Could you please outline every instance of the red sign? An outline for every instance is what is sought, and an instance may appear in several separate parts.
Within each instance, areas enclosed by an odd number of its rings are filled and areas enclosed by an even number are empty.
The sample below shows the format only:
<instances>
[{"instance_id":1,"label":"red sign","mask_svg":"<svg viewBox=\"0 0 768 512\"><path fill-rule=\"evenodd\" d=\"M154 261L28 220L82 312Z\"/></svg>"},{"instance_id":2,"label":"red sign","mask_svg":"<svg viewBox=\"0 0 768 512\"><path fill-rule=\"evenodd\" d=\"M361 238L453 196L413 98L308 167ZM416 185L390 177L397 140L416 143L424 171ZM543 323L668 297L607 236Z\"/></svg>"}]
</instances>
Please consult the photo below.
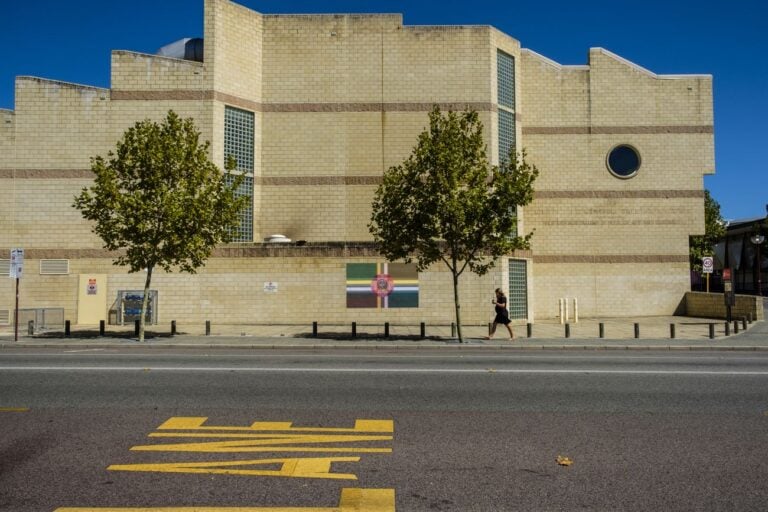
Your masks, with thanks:
<instances>
[{"instance_id":1,"label":"red sign","mask_svg":"<svg viewBox=\"0 0 768 512\"><path fill-rule=\"evenodd\" d=\"M387 296L391 294L394 289L394 282L392 277L388 274L377 274L371 282L371 289L373 293L382 298Z\"/></svg>"},{"instance_id":2,"label":"red sign","mask_svg":"<svg viewBox=\"0 0 768 512\"><path fill-rule=\"evenodd\" d=\"M723 268L723 273L722 277L724 281L729 281L732 279L731 274L731 269L729 268Z\"/></svg>"}]
</instances>

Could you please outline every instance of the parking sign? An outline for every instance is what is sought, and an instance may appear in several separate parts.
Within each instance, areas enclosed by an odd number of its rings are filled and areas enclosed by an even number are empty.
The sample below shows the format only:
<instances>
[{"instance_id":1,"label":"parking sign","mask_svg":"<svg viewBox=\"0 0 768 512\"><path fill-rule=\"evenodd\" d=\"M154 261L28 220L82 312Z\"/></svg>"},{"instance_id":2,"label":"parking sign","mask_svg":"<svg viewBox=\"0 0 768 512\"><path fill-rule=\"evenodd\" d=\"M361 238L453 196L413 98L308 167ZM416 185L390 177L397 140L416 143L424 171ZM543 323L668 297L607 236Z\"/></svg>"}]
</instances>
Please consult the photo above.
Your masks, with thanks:
<instances>
[{"instance_id":1,"label":"parking sign","mask_svg":"<svg viewBox=\"0 0 768 512\"><path fill-rule=\"evenodd\" d=\"M10 266L10 270L9 277L18 279L22 277L22 273L24 257L24 249L20 248L15 248L11 250Z\"/></svg>"}]
</instances>

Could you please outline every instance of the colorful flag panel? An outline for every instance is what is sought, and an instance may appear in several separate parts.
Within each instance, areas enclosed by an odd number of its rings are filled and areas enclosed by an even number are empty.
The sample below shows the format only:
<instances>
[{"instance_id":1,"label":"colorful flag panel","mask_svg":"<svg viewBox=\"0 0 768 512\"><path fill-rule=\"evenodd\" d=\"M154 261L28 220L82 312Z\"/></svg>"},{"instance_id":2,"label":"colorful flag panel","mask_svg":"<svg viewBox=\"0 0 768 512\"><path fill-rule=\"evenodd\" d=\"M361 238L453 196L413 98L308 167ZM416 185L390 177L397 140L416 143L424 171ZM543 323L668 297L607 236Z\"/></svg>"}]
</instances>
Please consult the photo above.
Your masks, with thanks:
<instances>
[{"instance_id":1,"label":"colorful flag panel","mask_svg":"<svg viewBox=\"0 0 768 512\"><path fill-rule=\"evenodd\" d=\"M400 263L348 263L346 284L347 308L417 308L419 304L418 274L415 265Z\"/></svg>"}]
</instances>

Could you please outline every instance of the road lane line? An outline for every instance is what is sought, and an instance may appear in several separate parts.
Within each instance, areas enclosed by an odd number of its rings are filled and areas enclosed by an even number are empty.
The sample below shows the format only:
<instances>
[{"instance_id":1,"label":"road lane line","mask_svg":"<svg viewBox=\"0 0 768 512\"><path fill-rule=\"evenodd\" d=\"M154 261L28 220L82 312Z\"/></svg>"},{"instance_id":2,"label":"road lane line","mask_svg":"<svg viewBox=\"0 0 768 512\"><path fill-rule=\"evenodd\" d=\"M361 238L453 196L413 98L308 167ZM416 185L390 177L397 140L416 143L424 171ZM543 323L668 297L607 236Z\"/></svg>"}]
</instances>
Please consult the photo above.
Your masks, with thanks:
<instances>
[{"instance_id":1,"label":"road lane line","mask_svg":"<svg viewBox=\"0 0 768 512\"><path fill-rule=\"evenodd\" d=\"M73 366L0 366L0 371L69 371L92 372L112 372L116 371L133 372L208 372L293 373L360 373L447 374L489 374L488 368L466 369L402 368L323 368L301 367L151 367L110 366L96 367ZM768 376L768 371L716 371L694 370L612 370L590 369L496 369L494 374L586 374L609 375L699 375L722 376Z\"/></svg>"},{"instance_id":2,"label":"road lane line","mask_svg":"<svg viewBox=\"0 0 768 512\"><path fill-rule=\"evenodd\" d=\"M30 408L20 407L0 407L0 412L28 412Z\"/></svg>"}]
</instances>

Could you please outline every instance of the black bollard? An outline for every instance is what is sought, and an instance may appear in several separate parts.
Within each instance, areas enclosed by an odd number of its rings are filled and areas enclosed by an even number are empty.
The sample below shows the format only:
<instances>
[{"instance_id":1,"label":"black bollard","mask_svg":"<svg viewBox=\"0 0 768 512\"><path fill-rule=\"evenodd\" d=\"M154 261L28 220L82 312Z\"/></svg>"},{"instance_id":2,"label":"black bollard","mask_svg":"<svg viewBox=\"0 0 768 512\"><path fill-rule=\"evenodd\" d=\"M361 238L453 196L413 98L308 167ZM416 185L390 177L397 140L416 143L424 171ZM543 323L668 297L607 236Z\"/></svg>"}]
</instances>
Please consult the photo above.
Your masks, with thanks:
<instances>
[{"instance_id":1,"label":"black bollard","mask_svg":"<svg viewBox=\"0 0 768 512\"><path fill-rule=\"evenodd\" d=\"M639 323L634 323L634 335L635 339L638 339L640 336L640 328Z\"/></svg>"},{"instance_id":2,"label":"black bollard","mask_svg":"<svg viewBox=\"0 0 768 512\"><path fill-rule=\"evenodd\" d=\"M730 323L726 321L725 324L725 336L730 336Z\"/></svg>"},{"instance_id":3,"label":"black bollard","mask_svg":"<svg viewBox=\"0 0 768 512\"><path fill-rule=\"evenodd\" d=\"M66 320L65 323L65 336L69 337L71 334L71 322L70 320Z\"/></svg>"},{"instance_id":4,"label":"black bollard","mask_svg":"<svg viewBox=\"0 0 768 512\"><path fill-rule=\"evenodd\" d=\"M105 334L105 322L104 320L100 320L99 327L99 334L100 336L104 336Z\"/></svg>"},{"instance_id":5,"label":"black bollard","mask_svg":"<svg viewBox=\"0 0 768 512\"><path fill-rule=\"evenodd\" d=\"M171 335L174 336L177 334L177 325L176 320L172 320L171 323Z\"/></svg>"},{"instance_id":6,"label":"black bollard","mask_svg":"<svg viewBox=\"0 0 768 512\"><path fill-rule=\"evenodd\" d=\"M747 320L750 325L752 322L752 315L750 311L747 315Z\"/></svg>"},{"instance_id":7,"label":"black bollard","mask_svg":"<svg viewBox=\"0 0 768 512\"><path fill-rule=\"evenodd\" d=\"M384 336L385 338L389 338L390 332L390 326L389 322L385 322L384 327Z\"/></svg>"},{"instance_id":8,"label":"black bollard","mask_svg":"<svg viewBox=\"0 0 768 512\"><path fill-rule=\"evenodd\" d=\"M742 326L743 330L746 330L747 328L747 322L746 317L742 317Z\"/></svg>"},{"instance_id":9,"label":"black bollard","mask_svg":"<svg viewBox=\"0 0 768 512\"><path fill-rule=\"evenodd\" d=\"M565 323L565 338L570 338L570 325L569 323Z\"/></svg>"},{"instance_id":10,"label":"black bollard","mask_svg":"<svg viewBox=\"0 0 768 512\"><path fill-rule=\"evenodd\" d=\"M492 324L490 321L488 324L488 335L490 336L492 329Z\"/></svg>"},{"instance_id":11,"label":"black bollard","mask_svg":"<svg viewBox=\"0 0 768 512\"><path fill-rule=\"evenodd\" d=\"M206 320L205 325L205 334L206 336L210 336L211 332L211 322L210 320Z\"/></svg>"},{"instance_id":12,"label":"black bollard","mask_svg":"<svg viewBox=\"0 0 768 512\"><path fill-rule=\"evenodd\" d=\"M605 337L605 326L603 322L599 323L599 338L601 338L601 339Z\"/></svg>"},{"instance_id":13,"label":"black bollard","mask_svg":"<svg viewBox=\"0 0 768 512\"><path fill-rule=\"evenodd\" d=\"M452 322L451 325L451 337L456 337L456 324Z\"/></svg>"},{"instance_id":14,"label":"black bollard","mask_svg":"<svg viewBox=\"0 0 768 512\"><path fill-rule=\"evenodd\" d=\"M674 323L670 323L670 337L671 339L675 339L676 337L676 328Z\"/></svg>"},{"instance_id":15,"label":"black bollard","mask_svg":"<svg viewBox=\"0 0 768 512\"><path fill-rule=\"evenodd\" d=\"M356 322L352 322L352 330L351 335L354 339L357 335L357 327Z\"/></svg>"},{"instance_id":16,"label":"black bollard","mask_svg":"<svg viewBox=\"0 0 768 512\"><path fill-rule=\"evenodd\" d=\"M28 335L34 335L34 322L33 320L29 320L28 325Z\"/></svg>"},{"instance_id":17,"label":"black bollard","mask_svg":"<svg viewBox=\"0 0 768 512\"><path fill-rule=\"evenodd\" d=\"M425 322L421 322L420 325L420 336L422 339L426 337L426 329Z\"/></svg>"},{"instance_id":18,"label":"black bollard","mask_svg":"<svg viewBox=\"0 0 768 512\"><path fill-rule=\"evenodd\" d=\"M134 334L135 336L139 336L140 326L140 320L138 319L136 319L134 323Z\"/></svg>"},{"instance_id":19,"label":"black bollard","mask_svg":"<svg viewBox=\"0 0 768 512\"><path fill-rule=\"evenodd\" d=\"M533 334L533 324L531 323L527 323L527 336L528 338L532 338Z\"/></svg>"},{"instance_id":20,"label":"black bollard","mask_svg":"<svg viewBox=\"0 0 768 512\"><path fill-rule=\"evenodd\" d=\"M734 334L738 334L739 332L739 325L738 320L734 320L733 323L733 330Z\"/></svg>"},{"instance_id":21,"label":"black bollard","mask_svg":"<svg viewBox=\"0 0 768 512\"><path fill-rule=\"evenodd\" d=\"M318 335L318 323L315 321L313 321L312 326L312 336L316 338Z\"/></svg>"},{"instance_id":22,"label":"black bollard","mask_svg":"<svg viewBox=\"0 0 768 512\"><path fill-rule=\"evenodd\" d=\"M715 337L715 324L713 323L709 323L709 337L710 339L714 339Z\"/></svg>"}]
</instances>

